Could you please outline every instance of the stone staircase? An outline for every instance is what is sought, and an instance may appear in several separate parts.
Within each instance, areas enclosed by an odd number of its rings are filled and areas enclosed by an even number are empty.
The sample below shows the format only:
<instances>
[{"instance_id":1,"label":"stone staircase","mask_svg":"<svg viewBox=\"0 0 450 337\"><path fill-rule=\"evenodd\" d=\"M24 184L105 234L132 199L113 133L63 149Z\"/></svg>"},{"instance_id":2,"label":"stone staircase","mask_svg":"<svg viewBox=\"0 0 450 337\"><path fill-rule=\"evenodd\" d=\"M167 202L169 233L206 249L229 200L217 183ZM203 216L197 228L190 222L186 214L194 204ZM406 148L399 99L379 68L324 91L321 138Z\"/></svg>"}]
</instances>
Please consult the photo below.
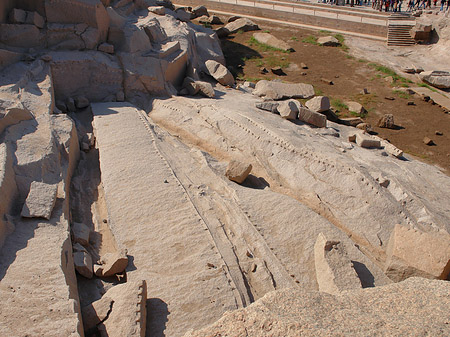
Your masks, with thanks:
<instances>
[{"instance_id":1,"label":"stone staircase","mask_svg":"<svg viewBox=\"0 0 450 337\"><path fill-rule=\"evenodd\" d=\"M388 38L387 42L388 46L407 46L415 44L415 40L411 37L410 33L411 29L415 26L415 18L409 14L401 13L394 13L389 17L388 22Z\"/></svg>"}]
</instances>

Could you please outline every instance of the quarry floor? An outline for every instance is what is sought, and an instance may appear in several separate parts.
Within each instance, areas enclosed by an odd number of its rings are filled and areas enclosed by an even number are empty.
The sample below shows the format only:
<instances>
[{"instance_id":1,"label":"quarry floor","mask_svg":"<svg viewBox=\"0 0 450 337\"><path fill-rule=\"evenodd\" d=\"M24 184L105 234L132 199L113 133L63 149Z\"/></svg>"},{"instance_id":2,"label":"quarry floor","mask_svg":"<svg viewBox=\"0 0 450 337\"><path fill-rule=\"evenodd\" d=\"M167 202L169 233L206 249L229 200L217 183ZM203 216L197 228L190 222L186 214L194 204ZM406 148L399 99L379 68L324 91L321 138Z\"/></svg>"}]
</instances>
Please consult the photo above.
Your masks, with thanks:
<instances>
[{"instance_id":1,"label":"quarry floor","mask_svg":"<svg viewBox=\"0 0 450 337\"><path fill-rule=\"evenodd\" d=\"M450 174L450 116L443 108L424 101L417 95L411 95L399 91L399 87L403 88L417 86L421 81L414 77L397 71L399 78L396 83L391 83L385 78L390 76L389 69L375 62L371 52L348 48L345 41L343 47L323 47L314 43L314 38L332 34L326 31L313 31L256 21L262 32L267 32L289 43L295 52L288 53L266 48L251 41L254 32L239 32L221 40L222 48L228 64L239 81L257 81L263 79L279 79L283 81L309 83L313 85L317 94L328 96L339 117L349 117L353 116L341 105L346 101L356 101L361 103L368 112L362 118L372 125L374 133L388 140L408 154L416 157L421 160L439 166L446 174ZM378 119L385 114L394 114L396 129L377 128ZM367 44L378 50L386 49L385 43L366 40ZM271 73L269 68L278 66L282 68L286 75L280 76ZM423 143L424 136L434 140L435 145L429 147ZM270 72L264 75L260 73L260 67L266 67ZM390 53L401 53L403 47L398 47L396 51L391 48ZM308 69L301 69L301 63L307 64ZM333 81L332 85L325 83L322 79ZM356 45L357 41L351 40L348 45ZM370 94L361 94L365 87ZM436 131L440 132L444 135L436 135ZM414 101L414 105L407 104Z\"/></svg>"}]
</instances>

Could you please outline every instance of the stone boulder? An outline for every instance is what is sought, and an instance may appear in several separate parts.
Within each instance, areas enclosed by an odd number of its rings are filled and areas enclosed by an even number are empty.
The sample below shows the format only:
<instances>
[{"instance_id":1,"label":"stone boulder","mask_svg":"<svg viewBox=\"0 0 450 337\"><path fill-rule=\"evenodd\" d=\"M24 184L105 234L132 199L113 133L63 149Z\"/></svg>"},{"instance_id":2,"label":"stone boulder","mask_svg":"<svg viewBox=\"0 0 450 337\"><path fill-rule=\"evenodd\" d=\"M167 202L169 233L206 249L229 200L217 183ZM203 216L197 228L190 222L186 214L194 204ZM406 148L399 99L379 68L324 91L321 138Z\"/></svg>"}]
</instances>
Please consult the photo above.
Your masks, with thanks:
<instances>
[{"instance_id":1,"label":"stone boulder","mask_svg":"<svg viewBox=\"0 0 450 337\"><path fill-rule=\"evenodd\" d=\"M300 104L297 100L291 99L286 101L281 101L278 106L277 109L278 112L282 118L290 120L296 120L299 113Z\"/></svg>"},{"instance_id":2,"label":"stone boulder","mask_svg":"<svg viewBox=\"0 0 450 337\"><path fill-rule=\"evenodd\" d=\"M106 277L121 273L125 270L128 265L128 261L127 250L123 249L114 253L108 253L103 256L100 261L102 270L101 276Z\"/></svg>"},{"instance_id":3,"label":"stone boulder","mask_svg":"<svg viewBox=\"0 0 450 337\"><path fill-rule=\"evenodd\" d=\"M279 39L272 35L268 33L262 33L258 32L253 34L254 39L260 43L267 45L271 47L285 51L294 51L292 47L287 43L284 41Z\"/></svg>"},{"instance_id":4,"label":"stone boulder","mask_svg":"<svg viewBox=\"0 0 450 337\"><path fill-rule=\"evenodd\" d=\"M327 240L324 234L320 233L316 241L314 248L315 265L317 282L319 286L319 291L328 293L333 295L337 295L342 291L349 290L353 290L361 288L361 282L353 266L342 243L338 241L333 241Z\"/></svg>"},{"instance_id":5,"label":"stone boulder","mask_svg":"<svg viewBox=\"0 0 450 337\"><path fill-rule=\"evenodd\" d=\"M192 11L193 18L197 18L202 16L206 16L209 17L209 15L208 11L206 7L202 5L200 5L193 8Z\"/></svg>"},{"instance_id":6,"label":"stone boulder","mask_svg":"<svg viewBox=\"0 0 450 337\"><path fill-rule=\"evenodd\" d=\"M240 18L227 24L224 28L228 30L231 33L235 33L241 30L242 31L248 31L259 30L259 29L258 25L254 23L250 20L246 18Z\"/></svg>"},{"instance_id":7,"label":"stone boulder","mask_svg":"<svg viewBox=\"0 0 450 337\"><path fill-rule=\"evenodd\" d=\"M356 134L356 142L360 147L367 148L381 148L381 141L369 135L364 132L359 132L357 133Z\"/></svg>"},{"instance_id":8,"label":"stone boulder","mask_svg":"<svg viewBox=\"0 0 450 337\"><path fill-rule=\"evenodd\" d=\"M320 45L325 46L329 46L333 47L340 46L340 44L338 40L335 37L331 36L324 36L326 37L322 37L318 38L317 43Z\"/></svg>"},{"instance_id":9,"label":"stone boulder","mask_svg":"<svg viewBox=\"0 0 450 337\"><path fill-rule=\"evenodd\" d=\"M317 96L305 102L306 107L311 110L317 112L324 112L330 109L330 107L331 107L329 98L325 96Z\"/></svg>"},{"instance_id":10,"label":"stone boulder","mask_svg":"<svg viewBox=\"0 0 450 337\"><path fill-rule=\"evenodd\" d=\"M300 109L299 107L298 119L302 121L320 128L325 127L326 127L327 123L327 117L324 115L320 113L315 112L303 107L301 107Z\"/></svg>"},{"instance_id":11,"label":"stone boulder","mask_svg":"<svg viewBox=\"0 0 450 337\"><path fill-rule=\"evenodd\" d=\"M273 100L279 100L287 98L304 98L308 99L314 96L314 90L313 86L309 84L297 83L285 83L273 81L262 80L257 82L253 94L266 99Z\"/></svg>"},{"instance_id":12,"label":"stone boulder","mask_svg":"<svg viewBox=\"0 0 450 337\"><path fill-rule=\"evenodd\" d=\"M71 227L73 242L74 243L78 243L83 246L87 247L89 245L91 229L88 226L82 223L74 222Z\"/></svg>"},{"instance_id":13,"label":"stone boulder","mask_svg":"<svg viewBox=\"0 0 450 337\"><path fill-rule=\"evenodd\" d=\"M421 23L417 22L415 26L411 29L410 34L413 39L417 41L427 41L431 38L432 25L430 24Z\"/></svg>"},{"instance_id":14,"label":"stone boulder","mask_svg":"<svg viewBox=\"0 0 450 337\"><path fill-rule=\"evenodd\" d=\"M363 114L367 111L365 109L360 103L352 101L349 101L345 103L348 107L348 109L351 113L352 112L362 115L360 114Z\"/></svg>"},{"instance_id":15,"label":"stone boulder","mask_svg":"<svg viewBox=\"0 0 450 337\"><path fill-rule=\"evenodd\" d=\"M252 169L252 165L238 161L234 160L233 160L229 162L229 163L226 170L225 175L228 179L235 182L239 184L243 183L250 173Z\"/></svg>"},{"instance_id":16,"label":"stone boulder","mask_svg":"<svg viewBox=\"0 0 450 337\"><path fill-rule=\"evenodd\" d=\"M273 113L277 113L277 107L278 107L280 103L279 102L271 101L267 101L265 102L261 102L255 103L255 106L259 109L272 112Z\"/></svg>"},{"instance_id":17,"label":"stone boulder","mask_svg":"<svg viewBox=\"0 0 450 337\"><path fill-rule=\"evenodd\" d=\"M82 252L76 252L73 254L73 258L75 269L79 274L89 279L93 277L93 267L92 258L89 253L81 251Z\"/></svg>"},{"instance_id":18,"label":"stone boulder","mask_svg":"<svg viewBox=\"0 0 450 337\"><path fill-rule=\"evenodd\" d=\"M153 13L157 15L165 15L165 7L161 6L152 6L148 7L149 12Z\"/></svg>"},{"instance_id":19,"label":"stone boulder","mask_svg":"<svg viewBox=\"0 0 450 337\"><path fill-rule=\"evenodd\" d=\"M387 128L391 129L395 128L394 117L392 114L384 114L379 120L377 124L379 128Z\"/></svg>"},{"instance_id":20,"label":"stone boulder","mask_svg":"<svg viewBox=\"0 0 450 337\"><path fill-rule=\"evenodd\" d=\"M449 276L450 270L450 236L446 231L430 232L423 232L419 230L406 227L402 225L396 225L390 237L386 253L387 257L385 264L385 273L393 280L397 282L413 276L419 276L428 278L445 279Z\"/></svg>"},{"instance_id":21,"label":"stone boulder","mask_svg":"<svg viewBox=\"0 0 450 337\"><path fill-rule=\"evenodd\" d=\"M190 77L186 77L183 82L182 87L185 91L186 90L185 94L188 94L192 96L196 95L198 93L202 94L204 96L209 98L213 98L215 95L214 89L210 83L201 81L196 81Z\"/></svg>"},{"instance_id":22,"label":"stone boulder","mask_svg":"<svg viewBox=\"0 0 450 337\"><path fill-rule=\"evenodd\" d=\"M428 71L420 73L420 78L425 82L435 87L442 89L449 89L450 87L450 72L444 71Z\"/></svg>"},{"instance_id":23,"label":"stone boulder","mask_svg":"<svg viewBox=\"0 0 450 337\"><path fill-rule=\"evenodd\" d=\"M21 216L28 218L43 218L49 220L51 216L51 214L56 202L57 189L57 185L52 184L48 184L40 182L35 181L31 183L31 184L29 193L27 197L24 205L22 209Z\"/></svg>"},{"instance_id":24,"label":"stone boulder","mask_svg":"<svg viewBox=\"0 0 450 337\"><path fill-rule=\"evenodd\" d=\"M217 322L196 331L188 331L183 337L233 336L366 336L369 331L375 331L378 336L443 336L450 335L450 327L447 314L450 310L450 285L448 281L429 280L421 278L412 278L402 282L373 288L369 288L332 295L315 291L308 291L300 287L278 290L269 293L247 307L226 313Z\"/></svg>"},{"instance_id":25,"label":"stone boulder","mask_svg":"<svg viewBox=\"0 0 450 337\"><path fill-rule=\"evenodd\" d=\"M217 16L215 15L207 16L205 15L199 18L199 23L206 24L212 24L216 25L223 24L222 20Z\"/></svg>"},{"instance_id":26,"label":"stone boulder","mask_svg":"<svg viewBox=\"0 0 450 337\"><path fill-rule=\"evenodd\" d=\"M218 62L213 60L209 60L205 62L206 70L207 68L207 73L213 77L215 79L221 84L226 86L230 86L234 85L234 78L230 71L224 66Z\"/></svg>"}]
</instances>

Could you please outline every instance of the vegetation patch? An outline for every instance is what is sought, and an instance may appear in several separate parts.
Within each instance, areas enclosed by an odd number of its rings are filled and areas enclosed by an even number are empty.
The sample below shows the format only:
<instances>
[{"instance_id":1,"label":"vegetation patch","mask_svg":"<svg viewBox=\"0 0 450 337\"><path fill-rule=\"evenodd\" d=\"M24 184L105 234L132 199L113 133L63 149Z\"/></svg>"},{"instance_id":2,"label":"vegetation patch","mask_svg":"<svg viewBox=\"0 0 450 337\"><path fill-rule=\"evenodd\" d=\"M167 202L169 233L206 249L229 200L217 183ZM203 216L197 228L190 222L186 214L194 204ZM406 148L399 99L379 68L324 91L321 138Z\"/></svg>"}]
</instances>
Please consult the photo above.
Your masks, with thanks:
<instances>
[{"instance_id":1,"label":"vegetation patch","mask_svg":"<svg viewBox=\"0 0 450 337\"><path fill-rule=\"evenodd\" d=\"M310 35L308 36L303 39L302 40L303 43L307 43L315 45L318 45L317 41L318 39L317 37Z\"/></svg>"},{"instance_id":2,"label":"vegetation patch","mask_svg":"<svg viewBox=\"0 0 450 337\"><path fill-rule=\"evenodd\" d=\"M278 48L270 46L266 44L262 43L258 41L252 36L249 41L249 45L257 48L261 51L265 52L270 51L275 51L289 54L290 53L289 49L288 51Z\"/></svg>"}]
</instances>

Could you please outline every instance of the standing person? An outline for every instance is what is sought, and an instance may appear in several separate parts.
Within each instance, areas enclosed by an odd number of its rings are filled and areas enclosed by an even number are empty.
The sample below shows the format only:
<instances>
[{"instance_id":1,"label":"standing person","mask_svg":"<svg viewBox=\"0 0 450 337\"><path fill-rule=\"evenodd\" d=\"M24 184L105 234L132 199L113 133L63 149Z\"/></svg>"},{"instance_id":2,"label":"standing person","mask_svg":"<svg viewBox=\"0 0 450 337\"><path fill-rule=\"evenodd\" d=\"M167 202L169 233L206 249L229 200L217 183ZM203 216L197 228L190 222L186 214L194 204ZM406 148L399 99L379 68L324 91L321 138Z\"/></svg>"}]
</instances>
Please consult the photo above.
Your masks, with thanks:
<instances>
[{"instance_id":1,"label":"standing person","mask_svg":"<svg viewBox=\"0 0 450 337\"><path fill-rule=\"evenodd\" d=\"M401 8L403 0L398 0L398 12L401 12Z\"/></svg>"},{"instance_id":2,"label":"standing person","mask_svg":"<svg viewBox=\"0 0 450 337\"><path fill-rule=\"evenodd\" d=\"M445 4L445 0L441 0L441 4L440 11L443 11L443 8Z\"/></svg>"},{"instance_id":3,"label":"standing person","mask_svg":"<svg viewBox=\"0 0 450 337\"><path fill-rule=\"evenodd\" d=\"M412 12L415 5L415 1L413 0L409 0L407 9L406 11ZM444 1L446 0L442 0L440 1Z\"/></svg>"}]
</instances>

